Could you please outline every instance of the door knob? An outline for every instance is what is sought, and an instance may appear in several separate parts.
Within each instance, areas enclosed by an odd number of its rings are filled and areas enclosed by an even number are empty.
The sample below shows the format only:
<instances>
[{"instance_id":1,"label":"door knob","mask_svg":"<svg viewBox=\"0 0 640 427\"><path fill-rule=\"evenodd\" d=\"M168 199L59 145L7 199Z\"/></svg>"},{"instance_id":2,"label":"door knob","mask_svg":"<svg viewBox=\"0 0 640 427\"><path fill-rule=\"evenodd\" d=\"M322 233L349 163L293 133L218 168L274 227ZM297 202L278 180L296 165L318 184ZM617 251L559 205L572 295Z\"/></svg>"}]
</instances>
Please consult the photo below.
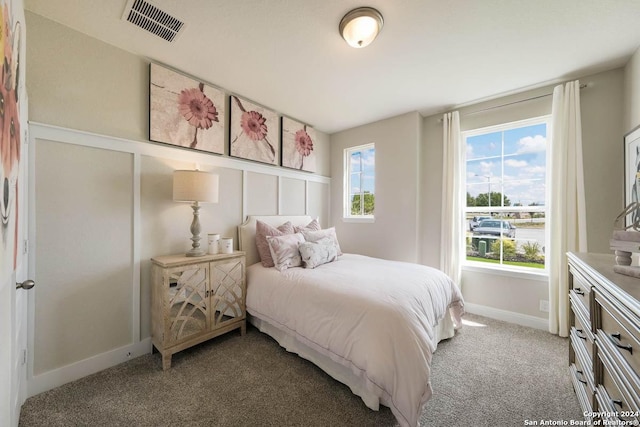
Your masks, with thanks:
<instances>
[{"instance_id":1,"label":"door knob","mask_svg":"<svg viewBox=\"0 0 640 427\"><path fill-rule=\"evenodd\" d=\"M23 289L28 290L34 287L35 286L35 282L32 280L27 280L21 283L16 283L16 289Z\"/></svg>"}]
</instances>

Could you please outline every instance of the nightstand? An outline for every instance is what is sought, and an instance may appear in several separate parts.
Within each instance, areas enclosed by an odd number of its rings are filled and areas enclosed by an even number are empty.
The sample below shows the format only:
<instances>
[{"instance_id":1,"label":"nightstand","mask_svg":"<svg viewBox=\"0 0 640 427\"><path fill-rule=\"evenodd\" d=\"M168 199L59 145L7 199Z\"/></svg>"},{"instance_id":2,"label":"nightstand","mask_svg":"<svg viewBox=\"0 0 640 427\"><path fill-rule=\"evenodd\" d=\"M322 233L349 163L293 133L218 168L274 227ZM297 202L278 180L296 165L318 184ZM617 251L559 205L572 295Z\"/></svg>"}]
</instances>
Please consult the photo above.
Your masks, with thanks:
<instances>
[{"instance_id":1,"label":"nightstand","mask_svg":"<svg viewBox=\"0 0 640 427\"><path fill-rule=\"evenodd\" d=\"M187 348L239 328L243 336L246 331L246 307L245 252L234 252L230 254L207 255L199 257L187 257L182 254L155 257L151 259L152 263L152 343L162 355L163 370L170 369L172 355Z\"/></svg>"}]
</instances>

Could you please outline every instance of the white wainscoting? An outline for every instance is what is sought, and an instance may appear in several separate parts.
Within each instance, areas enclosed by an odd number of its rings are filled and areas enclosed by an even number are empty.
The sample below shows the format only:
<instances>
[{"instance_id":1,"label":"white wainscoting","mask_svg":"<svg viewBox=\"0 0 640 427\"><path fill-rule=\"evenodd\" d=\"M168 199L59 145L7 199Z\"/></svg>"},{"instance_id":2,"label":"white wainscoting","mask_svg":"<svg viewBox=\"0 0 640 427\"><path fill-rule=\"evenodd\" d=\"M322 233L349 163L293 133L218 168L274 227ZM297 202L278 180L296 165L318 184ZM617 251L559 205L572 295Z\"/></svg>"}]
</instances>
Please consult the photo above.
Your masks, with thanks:
<instances>
[{"instance_id":1,"label":"white wainscoting","mask_svg":"<svg viewBox=\"0 0 640 427\"><path fill-rule=\"evenodd\" d=\"M145 270L149 265L148 258L174 248L182 248L184 232L188 231L190 207L171 202L170 190L171 172L176 167L197 167L203 170L219 170L227 180L223 189L233 203L221 203L209 209L205 216L224 231L232 231L248 214L305 214L319 217L323 226L329 225L329 212L330 178L323 176L206 153L143 141L134 141L38 123L29 123L29 207L29 277L37 277L38 260L36 256L38 241L36 218L47 213L38 210L36 194L37 179L36 160L38 145L50 142L130 154L123 157L129 162L131 182L125 186L133 199L129 204L131 237L115 244L125 246L131 254L131 263L126 274L131 276L123 286L128 287L128 322L113 322L120 325L125 324L128 330L120 331L119 340L124 336L125 345L108 345L104 348L104 342L91 343L99 351L87 352L90 343L66 341L68 348L57 359L35 364L38 357L53 357L46 354L34 354L36 332L35 307L48 301L37 301L37 288L29 293L29 340L27 384L27 395L31 396L129 360L151 351L149 315L149 275ZM66 266L62 262L63 274L75 275L74 266ZM92 272L80 270L77 284ZM148 237L153 233L161 235L154 240ZM87 328L96 327L87 318ZM60 313L64 313L70 307L61 307ZM77 203L76 209L83 209L82 203ZM34 372L35 365L45 367ZM69 246L70 253L77 248ZM63 227L73 227L67 222ZM146 218L151 212L154 218ZM38 286L44 286L44 279ZM88 201L85 193L83 201ZM102 185L110 186L108 181Z\"/></svg>"}]
</instances>

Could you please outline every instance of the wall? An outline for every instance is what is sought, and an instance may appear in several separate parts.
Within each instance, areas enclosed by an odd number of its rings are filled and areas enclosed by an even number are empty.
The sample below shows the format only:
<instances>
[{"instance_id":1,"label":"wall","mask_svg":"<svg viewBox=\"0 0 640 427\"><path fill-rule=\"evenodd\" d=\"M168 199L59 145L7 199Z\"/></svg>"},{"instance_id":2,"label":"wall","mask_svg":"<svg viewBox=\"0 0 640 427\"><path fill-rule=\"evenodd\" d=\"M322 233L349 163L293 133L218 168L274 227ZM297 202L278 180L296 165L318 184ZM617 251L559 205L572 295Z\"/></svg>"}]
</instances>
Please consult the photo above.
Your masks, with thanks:
<instances>
[{"instance_id":1,"label":"wall","mask_svg":"<svg viewBox=\"0 0 640 427\"><path fill-rule=\"evenodd\" d=\"M438 268L440 264L440 235L442 188L442 115L438 114L421 119L414 112L341 132L331 136L332 150L332 190L331 203L332 219L347 251L406 261L416 261ZM609 252L609 240L613 221L622 207L622 174L610 172L620 170L622 164L623 106L623 69L618 69L580 78L590 86L581 91L581 100L587 219L588 245L590 252ZM481 272L465 269L462 278L462 290L469 308L480 313L545 328L547 314L539 310L539 301L548 299L547 276L527 276ZM343 194L343 149L370 142L376 142L376 219L374 224L344 222L342 218ZM550 114L553 84L520 93L459 108L462 131ZM536 99L499 108L491 108L528 98Z\"/></svg>"},{"instance_id":2,"label":"wall","mask_svg":"<svg viewBox=\"0 0 640 427\"><path fill-rule=\"evenodd\" d=\"M26 12L29 39L27 78L30 101L31 177L34 183L35 222L31 229L32 259L38 284L31 309L31 352L28 393L32 395L150 351L150 257L186 251L190 246L192 211L189 204L172 202L172 170L199 168L220 174L220 203L202 206L200 218L203 234L214 231L233 238L237 249L236 228L248 214L306 214L319 217L323 227L329 224L330 147L328 135L318 130L314 147L317 152L318 174L312 174L148 142L148 111L149 61L101 42L34 14Z\"/></svg>"},{"instance_id":3,"label":"wall","mask_svg":"<svg viewBox=\"0 0 640 427\"><path fill-rule=\"evenodd\" d=\"M580 78L580 82L590 85L581 91L581 107L587 219L588 247L590 252L600 252L609 253L609 242L613 221L623 206L622 174L610 172L620 170L623 164L622 151L623 126L622 121L623 71L619 69ZM539 310L539 300L548 300L548 290L546 277L529 276L525 279L507 274L491 274L465 269L462 276L462 288L465 301L482 314L504 315L528 324L541 325L537 319L546 319L547 315ZM424 118L424 144L421 165L425 173L422 209L425 220L421 241L423 246L422 263L439 267L440 257L438 246L431 243L440 239L440 215L442 160L442 135L441 114ZM521 93L461 108L461 130L469 130L527 118L550 114L552 96L543 96L552 93L552 85ZM500 108L490 109L496 106L540 96L540 98Z\"/></svg>"},{"instance_id":4,"label":"wall","mask_svg":"<svg viewBox=\"0 0 640 427\"><path fill-rule=\"evenodd\" d=\"M419 251L416 231L419 227L418 216L418 155L421 132L421 116L416 112L406 114L331 135L331 165L332 175L331 216L343 251L363 254L388 259L418 262ZM343 219L343 180L344 149L370 143L375 143L375 222L348 222Z\"/></svg>"},{"instance_id":5,"label":"wall","mask_svg":"<svg viewBox=\"0 0 640 427\"><path fill-rule=\"evenodd\" d=\"M624 130L626 134L640 125L640 47L630 59L624 69Z\"/></svg>"}]
</instances>

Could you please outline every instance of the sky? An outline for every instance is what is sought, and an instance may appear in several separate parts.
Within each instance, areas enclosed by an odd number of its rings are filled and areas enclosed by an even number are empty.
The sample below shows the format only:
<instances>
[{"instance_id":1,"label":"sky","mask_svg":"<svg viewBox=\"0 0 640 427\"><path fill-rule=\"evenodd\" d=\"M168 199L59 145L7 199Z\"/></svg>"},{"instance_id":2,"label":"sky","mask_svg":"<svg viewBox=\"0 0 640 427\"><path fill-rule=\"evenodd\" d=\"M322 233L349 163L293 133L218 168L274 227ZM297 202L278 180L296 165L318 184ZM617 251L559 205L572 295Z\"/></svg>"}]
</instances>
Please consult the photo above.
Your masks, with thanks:
<instances>
[{"instance_id":1,"label":"sky","mask_svg":"<svg viewBox=\"0 0 640 427\"><path fill-rule=\"evenodd\" d=\"M375 187L375 180L374 176L375 166L375 148L370 148L360 152L355 152L351 154L351 194L359 193L361 187L366 192L374 193ZM361 152L363 156L359 156ZM359 175L361 171L363 175Z\"/></svg>"},{"instance_id":2,"label":"sky","mask_svg":"<svg viewBox=\"0 0 640 427\"><path fill-rule=\"evenodd\" d=\"M466 144L467 174L467 191L474 197L481 193L487 193L489 189L493 192L501 192L511 201L511 205L518 203L527 206L533 203L543 204L545 199L546 184L545 180L546 158L547 126L543 123L502 131L491 132L467 137Z\"/></svg>"}]
</instances>

